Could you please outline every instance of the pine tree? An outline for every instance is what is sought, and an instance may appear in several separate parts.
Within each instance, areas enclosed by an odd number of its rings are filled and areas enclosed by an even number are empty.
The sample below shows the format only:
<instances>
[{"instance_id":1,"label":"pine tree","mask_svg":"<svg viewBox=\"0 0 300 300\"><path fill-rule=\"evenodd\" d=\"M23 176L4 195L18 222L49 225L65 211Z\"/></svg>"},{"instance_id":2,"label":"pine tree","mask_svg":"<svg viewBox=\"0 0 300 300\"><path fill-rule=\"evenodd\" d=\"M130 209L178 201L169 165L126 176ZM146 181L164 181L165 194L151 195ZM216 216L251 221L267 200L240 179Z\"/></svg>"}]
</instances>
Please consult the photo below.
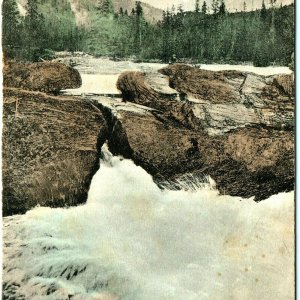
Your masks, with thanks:
<instances>
[{"instance_id":1,"label":"pine tree","mask_svg":"<svg viewBox=\"0 0 300 300\"><path fill-rule=\"evenodd\" d=\"M143 9L140 1L136 1L136 6L135 11L137 16L142 16L143 14Z\"/></svg>"},{"instance_id":2,"label":"pine tree","mask_svg":"<svg viewBox=\"0 0 300 300\"><path fill-rule=\"evenodd\" d=\"M143 9L140 1L136 1L135 6L136 25L135 39L135 43L136 49L137 54L140 54L142 39L142 29L143 13Z\"/></svg>"},{"instance_id":3,"label":"pine tree","mask_svg":"<svg viewBox=\"0 0 300 300\"><path fill-rule=\"evenodd\" d=\"M178 9L177 9L179 14L183 14L184 10L183 11L183 6L184 5L180 4L178 5Z\"/></svg>"},{"instance_id":4,"label":"pine tree","mask_svg":"<svg viewBox=\"0 0 300 300\"><path fill-rule=\"evenodd\" d=\"M107 14L113 13L113 8L111 0L103 0L102 3L99 8L100 9L102 13Z\"/></svg>"},{"instance_id":5,"label":"pine tree","mask_svg":"<svg viewBox=\"0 0 300 300\"><path fill-rule=\"evenodd\" d=\"M200 12L200 7L199 0L196 0L195 5L195 12L198 13Z\"/></svg>"},{"instance_id":6,"label":"pine tree","mask_svg":"<svg viewBox=\"0 0 300 300\"><path fill-rule=\"evenodd\" d=\"M2 4L2 33L3 31L2 40L4 52L9 51L9 48L13 48L17 46L19 46L19 24L20 24L18 8L16 3L15 0L4 0Z\"/></svg>"},{"instance_id":7,"label":"pine tree","mask_svg":"<svg viewBox=\"0 0 300 300\"><path fill-rule=\"evenodd\" d=\"M262 6L260 14L262 19L265 19L267 14L266 6L264 0L262 2Z\"/></svg>"},{"instance_id":8,"label":"pine tree","mask_svg":"<svg viewBox=\"0 0 300 300\"><path fill-rule=\"evenodd\" d=\"M202 12L203 14L207 14L208 10L207 12L207 5L206 1L204 1L202 7Z\"/></svg>"},{"instance_id":9,"label":"pine tree","mask_svg":"<svg viewBox=\"0 0 300 300\"><path fill-rule=\"evenodd\" d=\"M24 55L30 60L36 60L42 55L45 50L45 44L47 40L47 33L46 29L44 25L44 19L43 15L38 12L38 2L35 0L27 0L26 9L27 13L24 20L25 39L25 43L27 48L27 54Z\"/></svg>"},{"instance_id":10,"label":"pine tree","mask_svg":"<svg viewBox=\"0 0 300 300\"><path fill-rule=\"evenodd\" d=\"M216 15L219 11L219 1L217 0L213 0L212 5L212 10L214 15Z\"/></svg>"},{"instance_id":11,"label":"pine tree","mask_svg":"<svg viewBox=\"0 0 300 300\"><path fill-rule=\"evenodd\" d=\"M221 15L225 15L226 11L226 8L224 0L221 0L221 4L220 4L218 13Z\"/></svg>"}]
</instances>

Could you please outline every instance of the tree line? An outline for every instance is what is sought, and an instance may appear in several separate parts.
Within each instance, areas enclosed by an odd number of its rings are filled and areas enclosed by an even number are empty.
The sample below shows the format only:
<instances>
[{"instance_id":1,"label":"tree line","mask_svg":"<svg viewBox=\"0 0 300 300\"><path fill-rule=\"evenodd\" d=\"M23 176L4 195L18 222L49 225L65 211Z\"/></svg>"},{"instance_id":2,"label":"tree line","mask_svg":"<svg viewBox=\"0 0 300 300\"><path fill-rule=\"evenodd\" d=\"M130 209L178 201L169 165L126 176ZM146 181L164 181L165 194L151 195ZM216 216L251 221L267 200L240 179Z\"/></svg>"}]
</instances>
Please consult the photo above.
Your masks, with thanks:
<instances>
[{"instance_id":1,"label":"tree line","mask_svg":"<svg viewBox=\"0 0 300 300\"><path fill-rule=\"evenodd\" d=\"M15 0L3 0L2 5L2 24L3 28L2 35L2 40L3 50L5 57L14 58L18 60L35 61L50 58L52 52L63 50L78 51L81 47L81 43L85 34L82 29L78 28L68 0L28 0L25 8L26 12L26 16L20 16L20 14Z\"/></svg>"},{"instance_id":2,"label":"tree line","mask_svg":"<svg viewBox=\"0 0 300 300\"><path fill-rule=\"evenodd\" d=\"M205 1L200 9L199 1L196 1L194 12L184 12L179 9L177 13L173 11L166 11L163 16L163 20L158 25L161 30L162 57L165 61L174 53L177 57L188 58L201 62L242 62L246 61L251 62L258 66L266 66L273 63L278 64L288 64L291 59L291 55L294 50L294 11L293 6L276 7L273 5L267 10L264 1L260 10L246 12L246 4L244 1L244 11L241 12L229 13L226 8L224 1L214 0L210 9L211 13L207 13L209 9Z\"/></svg>"},{"instance_id":3,"label":"tree line","mask_svg":"<svg viewBox=\"0 0 300 300\"><path fill-rule=\"evenodd\" d=\"M20 17L15 0L3 0L3 48L6 55L20 59L35 60L48 54L46 49L57 51L62 50L87 52L95 55L125 58L133 56L137 59L144 60L156 59L168 62L172 57L176 56L178 60L189 60L195 62L224 62L235 63L247 61L259 66L266 66L272 64L289 64L294 48L294 5L275 7L274 2L268 10L263 0L261 9L248 12L245 1L243 11L232 13L228 12L224 0L213 0L211 7L204 1L195 0L195 11L184 11L181 5L177 8L173 7L163 12L162 20L154 24L149 22L145 19L141 2L137 1L134 8L129 12L121 7L118 13L114 12L111 0L101 0L99 5L92 5L88 7L91 25L88 29L77 25L68 0L28 0L26 8L27 13L26 17Z\"/></svg>"}]
</instances>

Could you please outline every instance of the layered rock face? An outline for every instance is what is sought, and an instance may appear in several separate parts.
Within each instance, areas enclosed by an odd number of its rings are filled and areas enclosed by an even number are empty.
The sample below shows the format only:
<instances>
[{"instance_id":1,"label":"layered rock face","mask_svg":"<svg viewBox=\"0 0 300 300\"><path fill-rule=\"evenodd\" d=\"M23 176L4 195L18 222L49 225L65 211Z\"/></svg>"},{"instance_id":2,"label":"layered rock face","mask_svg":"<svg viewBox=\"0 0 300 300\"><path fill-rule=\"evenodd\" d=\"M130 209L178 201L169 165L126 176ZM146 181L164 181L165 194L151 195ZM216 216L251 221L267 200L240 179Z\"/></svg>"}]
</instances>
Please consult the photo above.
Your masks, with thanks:
<instances>
[{"instance_id":1,"label":"layered rock face","mask_svg":"<svg viewBox=\"0 0 300 300\"><path fill-rule=\"evenodd\" d=\"M237 196L250 197L255 196L257 200L262 200L274 194L284 191L288 191L293 189L294 174L293 169L293 131L278 131L273 129L255 128L242 128L220 135L212 136L203 131L190 130L164 117L162 113L152 109L127 103L117 103L103 98L98 101L103 110L107 109L107 115L111 112L109 147L114 154L120 154L127 158L131 158L153 175L155 180L160 184L168 182L176 183L177 179L187 173L191 173L195 176L202 178L209 175L215 180L216 186L221 193Z\"/></svg>"},{"instance_id":2,"label":"layered rock face","mask_svg":"<svg viewBox=\"0 0 300 300\"><path fill-rule=\"evenodd\" d=\"M3 86L17 88L35 91L40 91L48 93L58 93L61 89L75 88L79 88L82 83L80 75L78 71L64 64L56 62L51 62L23 63L9 61L5 63L3 71Z\"/></svg>"},{"instance_id":3,"label":"layered rock face","mask_svg":"<svg viewBox=\"0 0 300 300\"><path fill-rule=\"evenodd\" d=\"M214 72L201 70L186 65L172 65L160 71L168 76L172 91L165 91L151 79L155 74L150 75L134 72L126 73L120 76L118 86L125 100L145 105L154 109L142 117L124 110L114 127L111 150L131 158L148 170L158 180L173 180L188 172L195 174L210 175L215 181L220 192L237 196L250 197L255 196L255 200L261 200L279 192L292 190L294 186L294 153L293 80L292 75L283 75L271 77L265 77L233 71Z\"/></svg>"},{"instance_id":4,"label":"layered rock face","mask_svg":"<svg viewBox=\"0 0 300 300\"><path fill-rule=\"evenodd\" d=\"M237 128L248 126L263 126L281 130L286 128L291 129L294 125L294 111L293 80L292 75L280 75L272 77L264 77L253 74L234 71L228 71L216 72L203 70L189 66L176 64L159 71L168 76L170 87L174 89L173 93L166 93L152 80L151 76L135 72L124 73L119 79L118 88L122 91L124 99L164 111L164 115L178 121L187 128L197 130L203 130L211 134L221 134Z\"/></svg>"},{"instance_id":5,"label":"layered rock face","mask_svg":"<svg viewBox=\"0 0 300 300\"><path fill-rule=\"evenodd\" d=\"M99 154L98 148L104 143L107 133L106 122L101 113L89 103L69 97L56 97L37 92L26 91L18 89L4 88L4 95L3 111L2 160L3 192L3 214L8 215L16 213L23 213L38 204L53 207L61 207L83 203L86 199L91 179L98 168Z\"/></svg>"}]
</instances>

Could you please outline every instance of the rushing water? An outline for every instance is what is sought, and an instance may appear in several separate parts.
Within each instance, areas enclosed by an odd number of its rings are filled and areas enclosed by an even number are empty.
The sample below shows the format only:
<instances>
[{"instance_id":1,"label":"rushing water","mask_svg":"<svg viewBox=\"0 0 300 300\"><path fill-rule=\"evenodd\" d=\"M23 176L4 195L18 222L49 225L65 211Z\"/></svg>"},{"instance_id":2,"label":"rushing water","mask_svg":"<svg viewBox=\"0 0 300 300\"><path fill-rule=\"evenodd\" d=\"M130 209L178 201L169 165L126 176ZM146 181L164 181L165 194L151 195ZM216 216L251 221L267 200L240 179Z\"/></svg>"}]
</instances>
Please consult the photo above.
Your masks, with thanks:
<instances>
[{"instance_id":1,"label":"rushing water","mask_svg":"<svg viewBox=\"0 0 300 300\"><path fill-rule=\"evenodd\" d=\"M160 190L146 172L129 160L112 156L105 145L100 167L93 179L86 204L68 209L35 208L24 215L4 218L4 262L3 267L4 299L61 300L65 299L100 300L233 300L267 299L278 300L294 298L294 259L293 218L294 206L293 193L275 195L259 204L250 199L244 199L222 195L214 188L214 184L200 184L196 178L187 177L189 182L182 182L182 191ZM155 71L164 66L159 64L135 64L131 62L115 62L87 57L77 67L82 76L83 84L80 89L65 91L70 94L108 94L117 95L116 82L120 73L126 70ZM286 68L255 68L250 66L202 65L201 68L210 70L233 69L268 75L291 72Z\"/></svg>"},{"instance_id":2,"label":"rushing water","mask_svg":"<svg viewBox=\"0 0 300 300\"><path fill-rule=\"evenodd\" d=\"M227 300L262 299L294 299L293 279L294 273L293 262L293 193L276 195L265 201L256 204L253 200L221 195L210 185L201 185L194 178L193 190L184 189L180 191L160 190L153 181L152 177L130 160L112 156L104 145L100 169L93 178L87 204L69 209L55 209L39 207L29 211L26 215L4 218L4 285L6 295L14 295L11 299L77 299L172 300L223 299Z\"/></svg>"},{"instance_id":3,"label":"rushing water","mask_svg":"<svg viewBox=\"0 0 300 300\"><path fill-rule=\"evenodd\" d=\"M116 62L108 59L88 57L81 58L77 61L78 65L76 67L79 71L82 77L82 86L77 89L66 90L66 93L74 95L88 94L111 95L120 95L120 91L116 87L116 83L119 76L123 71L128 71L156 72L167 65L163 64L155 63L136 63L129 61L122 61ZM236 70L246 72L251 72L259 75L268 76L278 74L290 74L292 71L287 67L256 67L249 65L239 65L217 64L202 64L196 66L202 69L215 71L228 70Z\"/></svg>"}]
</instances>

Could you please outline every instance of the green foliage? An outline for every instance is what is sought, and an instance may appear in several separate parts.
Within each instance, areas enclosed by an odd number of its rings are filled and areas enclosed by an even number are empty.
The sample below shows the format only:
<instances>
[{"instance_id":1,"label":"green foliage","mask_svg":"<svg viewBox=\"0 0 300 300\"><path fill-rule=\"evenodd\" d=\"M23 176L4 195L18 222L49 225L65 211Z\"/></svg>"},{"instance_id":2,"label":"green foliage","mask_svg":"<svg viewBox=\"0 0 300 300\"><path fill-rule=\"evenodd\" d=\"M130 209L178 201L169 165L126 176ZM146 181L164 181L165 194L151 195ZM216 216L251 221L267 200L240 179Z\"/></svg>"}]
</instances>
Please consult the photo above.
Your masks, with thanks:
<instances>
[{"instance_id":1,"label":"green foliage","mask_svg":"<svg viewBox=\"0 0 300 300\"><path fill-rule=\"evenodd\" d=\"M3 31L2 39L2 43L5 56L10 58L16 56L16 48L19 47L18 42L20 38L19 32L20 28L20 19L18 9L15 0L4 0L2 4L2 33Z\"/></svg>"},{"instance_id":2,"label":"green foliage","mask_svg":"<svg viewBox=\"0 0 300 300\"><path fill-rule=\"evenodd\" d=\"M202 7L202 13L204 14L208 13L207 5L206 1L204 1Z\"/></svg>"},{"instance_id":3,"label":"green foliage","mask_svg":"<svg viewBox=\"0 0 300 300\"><path fill-rule=\"evenodd\" d=\"M184 12L180 5L176 13L174 8L163 13L163 19L156 24L150 24L145 20L141 3L137 1L130 15L121 8L118 13L113 13L111 0L99 0L95 6L95 1L87 0L80 4L88 13L89 22L90 26L84 27L77 24L68 0L27 0L27 17L19 17L15 0L3 0L3 47L6 54L20 59L35 60L51 57L51 50L56 51L66 50L71 51L82 51L99 56L107 56L125 58L133 56L141 60L159 59L168 62L174 54L178 59L199 62L252 62L258 66L265 66L272 63L289 65L291 59L291 55L294 50L294 6L289 6L267 9L262 1L262 10L246 12L246 6L244 12L228 13L223 0L214 0L211 8L212 14L208 14L209 8L204 0L200 12L199 1L195 0L195 12Z\"/></svg>"},{"instance_id":4,"label":"green foliage","mask_svg":"<svg viewBox=\"0 0 300 300\"><path fill-rule=\"evenodd\" d=\"M171 56L175 53L177 57L184 59L191 59L196 62L251 62L258 66L266 66L272 64L288 64L294 47L294 35L293 6L265 9L250 12L228 13L225 6L224 1L219 1L215 0L211 9L216 13L210 14L203 13L189 12L173 14L168 11L164 13L162 22L160 24L161 32L161 53L159 57L165 61L169 60ZM204 11L208 8L203 3Z\"/></svg>"},{"instance_id":5,"label":"green foliage","mask_svg":"<svg viewBox=\"0 0 300 300\"><path fill-rule=\"evenodd\" d=\"M196 0L195 5L195 12L198 13L200 12L200 7L199 0Z\"/></svg>"}]
</instances>

